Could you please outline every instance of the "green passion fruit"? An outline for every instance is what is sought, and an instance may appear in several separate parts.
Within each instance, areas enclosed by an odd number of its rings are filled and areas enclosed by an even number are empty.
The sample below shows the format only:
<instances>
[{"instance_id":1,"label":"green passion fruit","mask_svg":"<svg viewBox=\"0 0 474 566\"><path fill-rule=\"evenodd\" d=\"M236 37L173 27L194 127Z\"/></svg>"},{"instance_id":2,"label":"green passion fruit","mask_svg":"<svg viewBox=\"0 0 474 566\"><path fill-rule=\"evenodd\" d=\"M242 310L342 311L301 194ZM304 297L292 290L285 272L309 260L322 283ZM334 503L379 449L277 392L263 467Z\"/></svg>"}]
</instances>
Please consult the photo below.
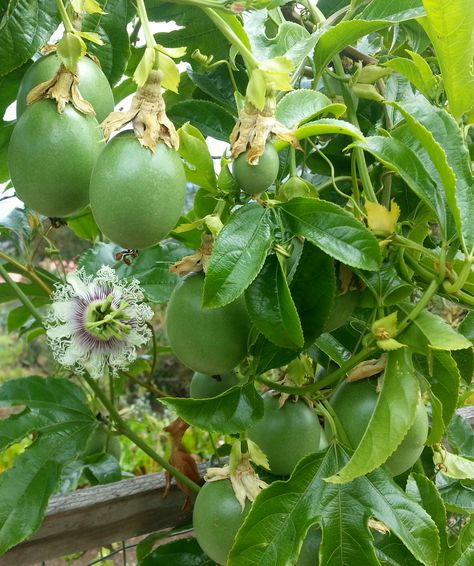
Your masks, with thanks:
<instances>
[{"instance_id":1,"label":"green passion fruit","mask_svg":"<svg viewBox=\"0 0 474 566\"><path fill-rule=\"evenodd\" d=\"M202 299L204 280L204 274L195 274L185 278L175 288L171 296L166 313L166 329L169 342L176 356L186 365L195 371L211 375L221 375L229 372L239 364L246 356L250 324L243 297L240 297L233 302L223 307L210 309L203 308Z\"/></svg>"},{"instance_id":2,"label":"green passion fruit","mask_svg":"<svg viewBox=\"0 0 474 566\"><path fill-rule=\"evenodd\" d=\"M376 390L377 379L364 379L353 383L343 383L336 391L331 400L331 404L353 448L358 445L364 434L378 400L378 394ZM421 399L417 408L414 422L401 444L385 464L392 475L397 476L411 468L422 453L428 434L428 415Z\"/></svg>"},{"instance_id":3,"label":"green passion fruit","mask_svg":"<svg viewBox=\"0 0 474 566\"><path fill-rule=\"evenodd\" d=\"M126 249L143 249L156 244L172 230L179 219L185 202L186 182L184 168L176 151L167 147L164 143L159 143L154 152L140 143L132 131L124 131L115 136L105 147L93 170L90 185L90 202L93 215L100 229L109 239Z\"/></svg>"},{"instance_id":4,"label":"green passion fruit","mask_svg":"<svg viewBox=\"0 0 474 566\"><path fill-rule=\"evenodd\" d=\"M41 214L51 217L65 217L78 212L89 204L89 185L92 169L103 148L102 135L97 121L94 117L84 115L75 110L72 105L67 104L63 113L57 113L56 104L51 100L41 100L27 108L16 124L12 134L8 150L8 164L13 185L19 198L29 207Z\"/></svg>"},{"instance_id":5,"label":"green passion fruit","mask_svg":"<svg viewBox=\"0 0 474 566\"><path fill-rule=\"evenodd\" d=\"M279 397L268 392L263 395L264 401L264 415L248 432L249 438L258 444L268 458L270 469L276 475L290 475L299 461L308 454L318 451L321 439L322 429L316 414L303 400L293 401L289 398L281 408L279 404Z\"/></svg>"},{"instance_id":6,"label":"green passion fruit","mask_svg":"<svg viewBox=\"0 0 474 566\"><path fill-rule=\"evenodd\" d=\"M258 164L254 165L249 164L247 160L248 151L241 154L234 160L232 168L233 176L243 191L250 195L254 195L262 193L270 187L276 179L279 168L279 161L278 152L272 144L268 142L265 147L264 153L260 156Z\"/></svg>"},{"instance_id":7,"label":"green passion fruit","mask_svg":"<svg viewBox=\"0 0 474 566\"><path fill-rule=\"evenodd\" d=\"M99 426L92 434L89 438L84 456L87 458L90 457L105 453L112 455L115 459L119 461L121 456L121 446L119 438L113 435L103 426Z\"/></svg>"},{"instance_id":8,"label":"green passion fruit","mask_svg":"<svg viewBox=\"0 0 474 566\"><path fill-rule=\"evenodd\" d=\"M230 480L226 479L207 483L200 490L196 499L193 512L193 525L195 536L199 544L209 557L217 563L222 565L226 564L228 555L233 544L236 535L251 507L251 503L247 500L243 510L235 496Z\"/></svg>"},{"instance_id":9,"label":"green passion fruit","mask_svg":"<svg viewBox=\"0 0 474 566\"><path fill-rule=\"evenodd\" d=\"M96 117L99 122L103 121L109 113L114 110L114 102L113 93L106 77L100 68L93 60L86 56L79 60L77 68L77 72L79 79L79 90L84 99L90 102L96 113ZM20 84L16 105L17 117L21 116L27 107L27 96L31 89L44 82L53 78L60 66L60 61L55 52L37 59L29 68L26 72Z\"/></svg>"},{"instance_id":10,"label":"green passion fruit","mask_svg":"<svg viewBox=\"0 0 474 566\"><path fill-rule=\"evenodd\" d=\"M190 394L191 398L199 399L204 398L210 398L219 395L238 383L238 379L234 372L221 375L208 375L203 373L195 372L192 378L190 386Z\"/></svg>"}]
</instances>

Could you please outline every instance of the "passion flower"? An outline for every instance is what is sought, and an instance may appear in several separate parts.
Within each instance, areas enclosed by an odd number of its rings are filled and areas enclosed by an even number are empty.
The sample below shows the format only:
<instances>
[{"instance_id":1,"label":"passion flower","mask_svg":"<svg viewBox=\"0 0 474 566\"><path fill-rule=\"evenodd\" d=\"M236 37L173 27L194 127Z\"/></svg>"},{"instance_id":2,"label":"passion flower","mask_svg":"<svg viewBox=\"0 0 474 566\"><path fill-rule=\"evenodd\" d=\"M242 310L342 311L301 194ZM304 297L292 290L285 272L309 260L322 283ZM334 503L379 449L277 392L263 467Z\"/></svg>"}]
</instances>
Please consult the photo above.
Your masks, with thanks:
<instances>
[{"instance_id":1,"label":"passion flower","mask_svg":"<svg viewBox=\"0 0 474 566\"><path fill-rule=\"evenodd\" d=\"M136 348L145 345L153 335L147 325L153 314L151 308L143 302L144 296L137 280L120 281L114 270L103 265L94 276L88 276L82 268L75 272L67 275L65 284L58 284L54 293L50 312L45 322L48 340L55 359L63 366L73 370L80 374L86 371L94 378L98 378L108 371L115 375L118 370L125 370L136 358Z\"/></svg>"}]
</instances>

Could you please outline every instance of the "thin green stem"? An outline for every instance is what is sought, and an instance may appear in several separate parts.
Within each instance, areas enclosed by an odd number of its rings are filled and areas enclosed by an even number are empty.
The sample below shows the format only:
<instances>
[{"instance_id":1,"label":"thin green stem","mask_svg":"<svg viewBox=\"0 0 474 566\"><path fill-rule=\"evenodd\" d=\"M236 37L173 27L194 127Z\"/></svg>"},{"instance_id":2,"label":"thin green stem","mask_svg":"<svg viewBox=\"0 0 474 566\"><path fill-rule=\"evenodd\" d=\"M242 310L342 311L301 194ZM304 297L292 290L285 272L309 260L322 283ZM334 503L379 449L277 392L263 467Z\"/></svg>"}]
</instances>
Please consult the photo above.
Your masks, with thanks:
<instances>
[{"instance_id":1,"label":"thin green stem","mask_svg":"<svg viewBox=\"0 0 474 566\"><path fill-rule=\"evenodd\" d=\"M1 263L0 265L0 274L3 278L7 284L8 284L18 297L18 298L23 304L30 312L34 318L38 321L40 325L43 325L43 318L39 312L30 300L19 286L10 276L7 271Z\"/></svg>"},{"instance_id":2,"label":"thin green stem","mask_svg":"<svg viewBox=\"0 0 474 566\"><path fill-rule=\"evenodd\" d=\"M145 5L143 0L137 0L137 8L138 14L144 33L147 47L151 48L155 48L156 42L151 29Z\"/></svg>"},{"instance_id":3,"label":"thin green stem","mask_svg":"<svg viewBox=\"0 0 474 566\"><path fill-rule=\"evenodd\" d=\"M147 325L150 329L152 333L152 341L153 359L149 374L150 381L153 377L156 369L158 357L157 343L156 336L153 325L148 323Z\"/></svg>"},{"instance_id":4,"label":"thin green stem","mask_svg":"<svg viewBox=\"0 0 474 566\"><path fill-rule=\"evenodd\" d=\"M415 320L420 313L424 310L438 290L441 284L439 280L433 279L425 291L419 302L416 305L398 326L395 336L399 335L407 328L409 324Z\"/></svg>"},{"instance_id":5,"label":"thin green stem","mask_svg":"<svg viewBox=\"0 0 474 566\"><path fill-rule=\"evenodd\" d=\"M296 158L296 151L294 147L290 145L290 164L289 162L290 176L293 177L297 177Z\"/></svg>"},{"instance_id":6,"label":"thin green stem","mask_svg":"<svg viewBox=\"0 0 474 566\"><path fill-rule=\"evenodd\" d=\"M322 389L334 383L343 377L355 366L377 350L377 346L368 346L363 349L357 354L353 356L346 362L336 370L312 384L306 386L296 387L282 385L275 382L262 376L256 376L256 380L278 391L296 395L314 392Z\"/></svg>"},{"instance_id":7,"label":"thin green stem","mask_svg":"<svg viewBox=\"0 0 474 566\"><path fill-rule=\"evenodd\" d=\"M405 248L413 250L424 254L432 259L437 262L439 261L439 257L432 251L417 243L410 239L400 235L395 235L393 238L392 243L397 244Z\"/></svg>"},{"instance_id":8,"label":"thin green stem","mask_svg":"<svg viewBox=\"0 0 474 566\"><path fill-rule=\"evenodd\" d=\"M363 150L360 148L354 148L359 174L364 190L365 198L370 201L377 203L377 199L370 177ZM346 104L349 121L355 126L359 128L359 124L356 111L350 90L346 84L341 83L341 89L345 104ZM337 74L343 77L346 75L339 55L334 57L333 61Z\"/></svg>"},{"instance_id":9,"label":"thin green stem","mask_svg":"<svg viewBox=\"0 0 474 566\"><path fill-rule=\"evenodd\" d=\"M335 182L340 182L349 181L353 180L351 176L339 176L332 178L329 180L324 182L317 186L318 192L320 192L329 188L333 187Z\"/></svg>"},{"instance_id":10,"label":"thin green stem","mask_svg":"<svg viewBox=\"0 0 474 566\"><path fill-rule=\"evenodd\" d=\"M74 33L76 31L68 15L63 2L62 0L56 0L56 3L66 32L70 32Z\"/></svg>"},{"instance_id":11,"label":"thin green stem","mask_svg":"<svg viewBox=\"0 0 474 566\"><path fill-rule=\"evenodd\" d=\"M133 381L154 395L155 395L159 398L169 397L167 394L151 383L147 381L142 380L129 372L124 371L120 372L129 379Z\"/></svg>"},{"instance_id":12,"label":"thin green stem","mask_svg":"<svg viewBox=\"0 0 474 566\"><path fill-rule=\"evenodd\" d=\"M29 278L36 283L49 295L51 291L50 287L35 273L33 268L28 266L23 265L13 258L3 252L0 251L0 258L2 258L23 272Z\"/></svg>"},{"instance_id":13,"label":"thin green stem","mask_svg":"<svg viewBox=\"0 0 474 566\"><path fill-rule=\"evenodd\" d=\"M117 429L121 433L126 436L144 452L183 484L195 492L199 492L200 487L183 473L178 470L157 453L144 441L128 427L127 423L123 420L118 411L99 386L97 381L86 374L83 377L93 392L107 410Z\"/></svg>"},{"instance_id":14,"label":"thin green stem","mask_svg":"<svg viewBox=\"0 0 474 566\"><path fill-rule=\"evenodd\" d=\"M217 13L215 9L206 7L201 7L201 8L221 32L239 52L243 58L247 68L250 73L258 66L258 61L251 52L250 50L221 16Z\"/></svg>"}]
</instances>

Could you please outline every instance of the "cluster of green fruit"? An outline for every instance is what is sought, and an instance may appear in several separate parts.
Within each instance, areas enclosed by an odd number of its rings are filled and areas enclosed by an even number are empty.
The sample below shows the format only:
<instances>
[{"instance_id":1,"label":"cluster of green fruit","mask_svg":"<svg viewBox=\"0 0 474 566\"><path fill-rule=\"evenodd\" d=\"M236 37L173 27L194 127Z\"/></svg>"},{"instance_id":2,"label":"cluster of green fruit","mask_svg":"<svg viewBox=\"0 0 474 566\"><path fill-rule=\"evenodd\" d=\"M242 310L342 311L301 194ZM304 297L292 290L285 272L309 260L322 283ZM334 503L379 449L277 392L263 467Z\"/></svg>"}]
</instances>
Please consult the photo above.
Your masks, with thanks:
<instances>
[{"instance_id":1,"label":"cluster of green fruit","mask_svg":"<svg viewBox=\"0 0 474 566\"><path fill-rule=\"evenodd\" d=\"M221 308L207 309L202 308L203 274L194 274L184 279L174 290L167 309L167 333L172 348L181 361L196 372L191 383L191 396L195 398L207 398L219 395L239 383L233 370L246 356L250 330L250 323L242 297ZM302 457L328 447L328 437L315 412L304 400L289 400L280 407L278 398L270 393L264 393L264 416L248 431L248 438L258 444L267 457L271 473L281 476L289 476ZM199 493L195 505L193 522L197 540L212 559L224 565L237 532L250 509L249 502L243 511L236 499L229 479L207 483ZM331 404L352 448L356 447L364 435L377 403L376 379L364 379L354 383L344 383L337 388L331 400ZM387 469L394 477L412 468L422 452L428 433L428 419L424 404L420 401L414 423L400 446L385 464ZM315 528L309 531L298 565L313 564L321 532Z\"/></svg>"},{"instance_id":2,"label":"cluster of green fruit","mask_svg":"<svg viewBox=\"0 0 474 566\"><path fill-rule=\"evenodd\" d=\"M8 162L12 181L18 196L29 207L41 214L55 218L62 218L76 214L90 203L93 214L100 229L111 240L127 249L141 249L156 244L176 225L184 205L186 182L184 168L176 151L161 143L154 152L142 146L131 130L120 133L104 146L100 124L114 108L113 94L107 79L95 62L85 56L78 63L79 86L82 95L94 108L96 116L81 113L68 103L61 114L52 99L41 100L27 106L27 96L33 87L52 79L61 64L56 54L50 54L37 60L28 70L21 84L17 99L17 122L9 145Z\"/></svg>"}]
</instances>

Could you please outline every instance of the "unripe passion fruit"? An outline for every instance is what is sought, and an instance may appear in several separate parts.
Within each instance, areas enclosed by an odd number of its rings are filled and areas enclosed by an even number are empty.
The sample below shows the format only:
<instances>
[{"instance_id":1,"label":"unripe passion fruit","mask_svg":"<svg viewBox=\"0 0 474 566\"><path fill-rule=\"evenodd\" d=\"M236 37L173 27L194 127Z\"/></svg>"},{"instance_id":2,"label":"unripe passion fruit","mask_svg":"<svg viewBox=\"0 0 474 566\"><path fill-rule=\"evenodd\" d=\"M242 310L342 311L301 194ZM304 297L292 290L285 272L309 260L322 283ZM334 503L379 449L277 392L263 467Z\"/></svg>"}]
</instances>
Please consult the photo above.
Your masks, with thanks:
<instances>
[{"instance_id":1,"label":"unripe passion fruit","mask_svg":"<svg viewBox=\"0 0 474 566\"><path fill-rule=\"evenodd\" d=\"M232 370L243 360L247 353L247 346L250 324L243 298L239 298L230 304L220 308L204 309L202 305L202 298L204 279L202 273L186 277L174 290L168 305L166 316L166 328L169 341L172 348L177 357L186 365L195 371L211 375L224 374Z\"/></svg>"},{"instance_id":2,"label":"unripe passion fruit","mask_svg":"<svg viewBox=\"0 0 474 566\"><path fill-rule=\"evenodd\" d=\"M58 113L55 102L51 100L42 100L28 107L17 123L13 131L8 150L8 161L12 182L18 196L29 207L41 214L52 217L64 217L78 212L89 203L89 182L92 169L103 148L102 137L97 121L94 117L83 115L67 104L62 114Z\"/></svg>"},{"instance_id":3,"label":"unripe passion fruit","mask_svg":"<svg viewBox=\"0 0 474 566\"><path fill-rule=\"evenodd\" d=\"M331 404L353 448L356 448L363 436L370 420L378 399L378 394L376 390L377 379L364 379L353 383L343 383L336 391L331 400ZM414 422L401 444L385 464L392 475L397 476L412 467L422 453L428 434L428 419L426 410L421 399L417 408Z\"/></svg>"},{"instance_id":4,"label":"unripe passion fruit","mask_svg":"<svg viewBox=\"0 0 474 566\"><path fill-rule=\"evenodd\" d=\"M262 193L270 187L276 179L279 168L279 162L278 153L274 146L268 142L265 147L264 153L260 156L258 164L254 165L249 164L247 160L248 151L241 154L233 161L232 171L235 179L245 193L250 195L254 195Z\"/></svg>"},{"instance_id":5,"label":"unripe passion fruit","mask_svg":"<svg viewBox=\"0 0 474 566\"><path fill-rule=\"evenodd\" d=\"M184 205L186 185L184 168L176 151L167 147L164 143L159 143L154 152L140 143L131 130L120 133L107 144L93 171L90 184L90 198L93 215L101 231L114 242L126 249L142 249L156 244L168 234L178 221Z\"/></svg>"},{"instance_id":6,"label":"unripe passion fruit","mask_svg":"<svg viewBox=\"0 0 474 566\"><path fill-rule=\"evenodd\" d=\"M322 432L318 417L314 411L302 400L295 402L288 399L280 409L279 398L267 392L264 396L264 415L248 432L249 438L258 444L268 458L270 469L276 475L290 475L298 462L305 456L318 450L320 443L320 437Z\"/></svg>"},{"instance_id":7,"label":"unripe passion fruit","mask_svg":"<svg viewBox=\"0 0 474 566\"><path fill-rule=\"evenodd\" d=\"M87 457L91 457L105 453L112 455L116 460L120 460L121 454L121 446L119 438L113 435L103 426L99 426L89 438L84 456Z\"/></svg>"},{"instance_id":8,"label":"unripe passion fruit","mask_svg":"<svg viewBox=\"0 0 474 566\"><path fill-rule=\"evenodd\" d=\"M222 565L226 564L228 555L238 531L250 509L251 505L248 499L243 510L234 493L230 480L226 479L207 483L200 490L195 502L193 514L193 524L195 536L200 546L212 560Z\"/></svg>"},{"instance_id":9,"label":"unripe passion fruit","mask_svg":"<svg viewBox=\"0 0 474 566\"><path fill-rule=\"evenodd\" d=\"M193 376L190 386L190 397L198 399L215 397L238 383L238 379L234 372L221 375L213 375L213 376L197 372Z\"/></svg>"},{"instance_id":10,"label":"unripe passion fruit","mask_svg":"<svg viewBox=\"0 0 474 566\"><path fill-rule=\"evenodd\" d=\"M79 90L84 99L90 102L96 113L97 120L101 122L106 118L108 114L114 110L114 100L112 91L107 79L103 72L95 62L86 56L80 59L78 63L77 72L79 79ZM60 66L60 61L56 54L52 53L39 59L32 64L26 72L21 82L17 98L17 106L16 104L17 117L21 116L27 107L27 96L31 89L40 84L53 78Z\"/></svg>"}]
</instances>

